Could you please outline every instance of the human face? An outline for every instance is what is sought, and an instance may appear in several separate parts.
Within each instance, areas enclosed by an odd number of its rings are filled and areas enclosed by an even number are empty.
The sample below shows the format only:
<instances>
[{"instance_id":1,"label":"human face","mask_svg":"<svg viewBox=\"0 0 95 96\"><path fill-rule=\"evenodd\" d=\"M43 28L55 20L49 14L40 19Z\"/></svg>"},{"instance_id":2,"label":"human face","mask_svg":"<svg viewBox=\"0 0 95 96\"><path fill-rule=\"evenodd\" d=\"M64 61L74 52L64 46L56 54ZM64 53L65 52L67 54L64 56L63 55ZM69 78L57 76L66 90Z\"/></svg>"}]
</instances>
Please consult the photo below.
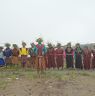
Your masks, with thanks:
<instances>
[{"instance_id":1,"label":"human face","mask_svg":"<svg viewBox=\"0 0 95 96\"><path fill-rule=\"evenodd\" d=\"M71 43L70 42L67 46L67 47L71 47Z\"/></svg>"},{"instance_id":2,"label":"human face","mask_svg":"<svg viewBox=\"0 0 95 96\"><path fill-rule=\"evenodd\" d=\"M77 43L76 48L79 48L81 46L78 44Z\"/></svg>"},{"instance_id":3,"label":"human face","mask_svg":"<svg viewBox=\"0 0 95 96\"><path fill-rule=\"evenodd\" d=\"M26 44L23 43L22 45L25 49Z\"/></svg>"}]
</instances>

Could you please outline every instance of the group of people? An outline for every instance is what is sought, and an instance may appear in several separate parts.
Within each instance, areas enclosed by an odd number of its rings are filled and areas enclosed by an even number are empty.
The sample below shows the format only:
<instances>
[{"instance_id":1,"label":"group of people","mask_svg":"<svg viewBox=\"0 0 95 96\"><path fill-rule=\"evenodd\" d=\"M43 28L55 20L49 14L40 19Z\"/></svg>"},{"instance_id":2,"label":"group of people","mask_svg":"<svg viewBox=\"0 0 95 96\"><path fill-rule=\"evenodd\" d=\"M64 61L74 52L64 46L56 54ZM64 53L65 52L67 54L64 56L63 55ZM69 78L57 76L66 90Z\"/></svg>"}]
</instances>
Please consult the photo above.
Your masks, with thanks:
<instances>
[{"instance_id":1,"label":"group of people","mask_svg":"<svg viewBox=\"0 0 95 96\"><path fill-rule=\"evenodd\" d=\"M40 71L45 71L43 70L54 68L52 69L58 68L58 71L60 68L63 69L66 62L66 68L73 68L89 70L90 69L94 69L95 67L95 46L93 46L93 49L89 49L88 46L86 46L83 48L82 49L79 43L76 44L75 48L72 48L71 43L68 43L66 47L67 48L63 48L61 44L59 43L55 46L57 47L53 46L50 42L46 47L43 43L43 39L42 38L38 38L36 41L38 44L31 43L31 48L26 48L26 43L24 42L22 42L22 48L17 48L19 47L15 44L13 44L13 48L11 50L10 46L12 46L8 43L5 44L5 47L7 48L3 49L2 45L0 48L0 66L6 66L6 67L10 65L10 66L13 65L19 65L20 62L22 64L20 65L24 68L25 67L31 67L35 69L37 69L38 73Z\"/></svg>"}]
</instances>

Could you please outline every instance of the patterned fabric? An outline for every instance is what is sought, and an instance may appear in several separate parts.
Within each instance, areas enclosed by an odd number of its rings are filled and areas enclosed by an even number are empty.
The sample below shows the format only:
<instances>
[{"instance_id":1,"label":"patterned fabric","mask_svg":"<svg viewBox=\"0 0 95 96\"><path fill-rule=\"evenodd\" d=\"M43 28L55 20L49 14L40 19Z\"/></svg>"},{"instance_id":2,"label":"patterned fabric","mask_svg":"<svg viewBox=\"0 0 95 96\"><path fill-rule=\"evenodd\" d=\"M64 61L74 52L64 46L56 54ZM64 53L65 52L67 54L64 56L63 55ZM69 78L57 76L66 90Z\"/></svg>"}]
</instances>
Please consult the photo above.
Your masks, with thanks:
<instances>
[{"instance_id":1,"label":"patterned fabric","mask_svg":"<svg viewBox=\"0 0 95 96\"><path fill-rule=\"evenodd\" d=\"M42 44L38 44L36 45L37 51L37 55L41 55L39 56L45 55L47 51L46 47Z\"/></svg>"},{"instance_id":2,"label":"patterned fabric","mask_svg":"<svg viewBox=\"0 0 95 96\"><path fill-rule=\"evenodd\" d=\"M12 50L10 48L6 48L4 51L4 55L5 57L9 57L12 56Z\"/></svg>"},{"instance_id":3,"label":"patterned fabric","mask_svg":"<svg viewBox=\"0 0 95 96\"><path fill-rule=\"evenodd\" d=\"M36 63L37 69L42 71L42 70L46 68L45 57L46 51L47 51L45 46L42 44L37 44L36 47L37 48L36 51L37 56L36 59Z\"/></svg>"}]
</instances>

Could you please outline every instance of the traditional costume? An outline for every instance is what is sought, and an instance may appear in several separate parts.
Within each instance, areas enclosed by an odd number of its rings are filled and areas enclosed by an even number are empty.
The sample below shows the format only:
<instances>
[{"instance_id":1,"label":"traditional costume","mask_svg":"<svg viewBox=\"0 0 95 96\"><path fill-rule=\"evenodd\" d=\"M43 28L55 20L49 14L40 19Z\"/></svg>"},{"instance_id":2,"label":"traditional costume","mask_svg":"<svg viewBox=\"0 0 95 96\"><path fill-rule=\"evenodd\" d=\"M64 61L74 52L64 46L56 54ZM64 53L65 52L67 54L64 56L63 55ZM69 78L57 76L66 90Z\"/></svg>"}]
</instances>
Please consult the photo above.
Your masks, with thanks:
<instances>
[{"instance_id":1,"label":"traditional costume","mask_svg":"<svg viewBox=\"0 0 95 96\"><path fill-rule=\"evenodd\" d=\"M90 70L91 64L91 52L88 48L87 46L86 46L83 51L83 59L84 69L88 70L89 68Z\"/></svg>"},{"instance_id":2,"label":"traditional costume","mask_svg":"<svg viewBox=\"0 0 95 96\"><path fill-rule=\"evenodd\" d=\"M18 59L19 54L19 50L16 44L13 44L14 49L13 47L12 52L12 64L14 64L18 65L19 63L19 57Z\"/></svg>"},{"instance_id":3,"label":"traditional costume","mask_svg":"<svg viewBox=\"0 0 95 96\"><path fill-rule=\"evenodd\" d=\"M64 51L61 47L61 44L59 42L57 45L56 54L56 59L57 67L59 70L60 66L63 70L64 64Z\"/></svg>"},{"instance_id":4,"label":"traditional costume","mask_svg":"<svg viewBox=\"0 0 95 96\"><path fill-rule=\"evenodd\" d=\"M47 51L47 50L44 44L41 43L43 42L42 38L38 38L36 41L39 43L36 45L37 50L36 48L36 53L37 57L36 58L36 63L38 73L40 70L41 72L45 70L46 68L45 55Z\"/></svg>"},{"instance_id":5,"label":"traditional costume","mask_svg":"<svg viewBox=\"0 0 95 96\"><path fill-rule=\"evenodd\" d=\"M33 66L31 67L35 68L35 66L36 54L37 49L35 44L33 43L32 42L31 47L29 50L30 60L29 60L31 65L29 66Z\"/></svg>"},{"instance_id":6,"label":"traditional costume","mask_svg":"<svg viewBox=\"0 0 95 96\"><path fill-rule=\"evenodd\" d=\"M10 49L10 45L11 44L7 43L5 44L6 48L4 51L5 60L6 66L9 65L13 64L12 63L11 58L12 54L12 50Z\"/></svg>"},{"instance_id":7,"label":"traditional costume","mask_svg":"<svg viewBox=\"0 0 95 96\"><path fill-rule=\"evenodd\" d=\"M66 61L66 67L69 68L73 68L74 67L74 63L73 65L74 62L73 61L74 57L73 59L74 55L74 51L71 46L71 43L68 43L66 50L65 48Z\"/></svg>"},{"instance_id":8,"label":"traditional costume","mask_svg":"<svg viewBox=\"0 0 95 96\"><path fill-rule=\"evenodd\" d=\"M46 67L47 69L48 67L48 55L46 51L45 57ZM46 49L48 49L47 47Z\"/></svg>"},{"instance_id":9,"label":"traditional costume","mask_svg":"<svg viewBox=\"0 0 95 96\"><path fill-rule=\"evenodd\" d=\"M5 64L4 58L4 54L2 49L4 48L2 47L0 47L0 66L4 66Z\"/></svg>"},{"instance_id":10,"label":"traditional costume","mask_svg":"<svg viewBox=\"0 0 95 96\"><path fill-rule=\"evenodd\" d=\"M92 68L95 69L95 45L94 48L92 50Z\"/></svg>"},{"instance_id":11,"label":"traditional costume","mask_svg":"<svg viewBox=\"0 0 95 96\"><path fill-rule=\"evenodd\" d=\"M83 51L80 47L80 44L76 44L75 53L74 51L75 55L74 53L75 57L74 55L75 59L75 68L83 69L81 68L83 68L82 59Z\"/></svg>"},{"instance_id":12,"label":"traditional costume","mask_svg":"<svg viewBox=\"0 0 95 96\"><path fill-rule=\"evenodd\" d=\"M49 44L48 42L48 49L47 53L48 59L48 64L47 65L49 69L52 68L54 69L56 67L55 56L55 50L50 42Z\"/></svg>"},{"instance_id":13,"label":"traditional costume","mask_svg":"<svg viewBox=\"0 0 95 96\"><path fill-rule=\"evenodd\" d=\"M20 49L21 61L22 67L23 67L27 66L27 62L28 54L28 48L25 47L26 45L26 43L24 42L22 42L22 46L24 46L21 48Z\"/></svg>"}]
</instances>

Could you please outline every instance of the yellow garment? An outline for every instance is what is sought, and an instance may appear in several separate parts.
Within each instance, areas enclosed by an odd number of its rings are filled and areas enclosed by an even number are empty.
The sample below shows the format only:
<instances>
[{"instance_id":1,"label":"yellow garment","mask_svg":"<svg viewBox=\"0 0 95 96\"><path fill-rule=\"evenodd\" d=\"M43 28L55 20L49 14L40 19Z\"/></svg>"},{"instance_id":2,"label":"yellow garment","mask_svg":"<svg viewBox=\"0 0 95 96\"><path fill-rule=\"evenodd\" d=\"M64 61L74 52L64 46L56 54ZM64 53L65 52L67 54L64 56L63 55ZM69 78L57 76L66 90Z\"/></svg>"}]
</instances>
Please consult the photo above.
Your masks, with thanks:
<instances>
[{"instance_id":1,"label":"yellow garment","mask_svg":"<svg viewBox=\"0 0 95 96\"><path fill-rule=\"evenodd\" d=\"M20 51L20 55L28 55L28 49L26 48L21 48Z\"/></svg>"}]
</instances>

